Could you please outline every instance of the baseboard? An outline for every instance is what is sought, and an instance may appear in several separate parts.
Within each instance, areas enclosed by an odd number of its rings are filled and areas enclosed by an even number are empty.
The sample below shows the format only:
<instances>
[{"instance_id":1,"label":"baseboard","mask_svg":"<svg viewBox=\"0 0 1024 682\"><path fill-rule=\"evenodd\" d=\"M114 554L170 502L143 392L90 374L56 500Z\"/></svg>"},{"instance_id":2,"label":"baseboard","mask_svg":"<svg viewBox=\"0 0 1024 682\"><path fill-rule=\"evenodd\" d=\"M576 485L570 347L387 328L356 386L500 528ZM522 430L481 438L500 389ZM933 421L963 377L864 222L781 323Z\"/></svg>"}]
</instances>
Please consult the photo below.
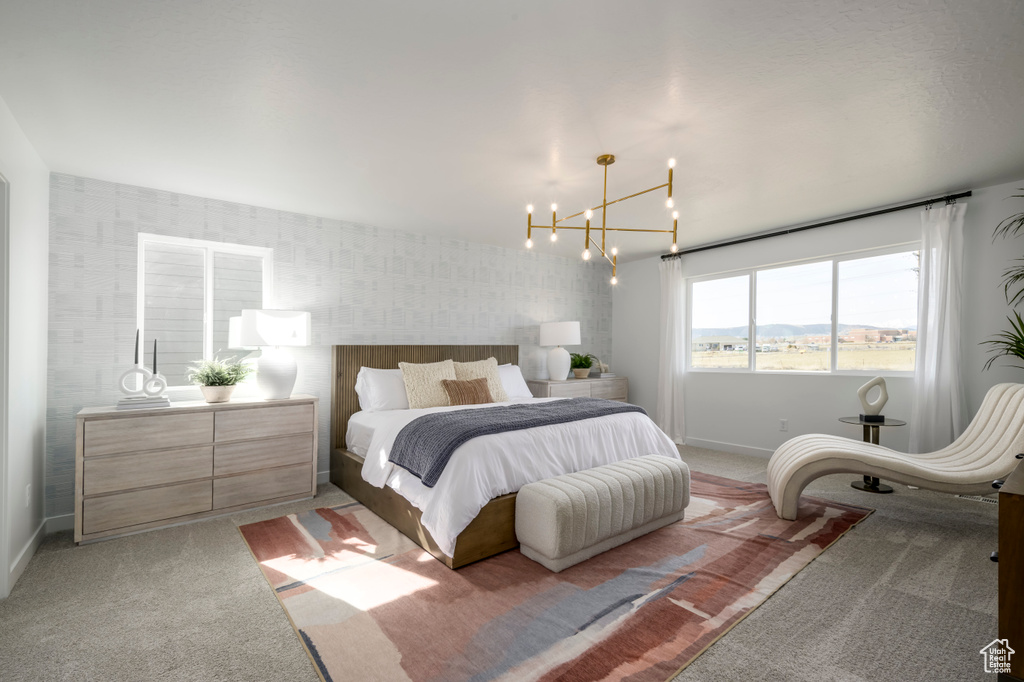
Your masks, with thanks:
<instances>
[{"instance_id":1,"label":"baseboard","mask_svg":"<svg viewBox=\"0 0 1024 682\"><path fill-rule=\"evenodd\" d=\"M74 529L74 514L66 514L47 518L45 522L45 533L48 534Z\"/></svg>"},{"instance_id":2,"label":"baseboard","mask_svg":"<svg viewBox=\"0 0 1024 682\"><path fill-rule=\"evenodd\" d=\"M11 564L10 567L8 587L12 591L15 584L22 574L41 543L45 534L45 529L46 523L44 519L38 527L24 547Z\"/></svg>"},{"instance_id":3,"label":"baseboard","mask_svg":"<svg viewBox=\"0 0 1024 682\"><path fill-rule=\"evenodd\" d=\"M328 483L330 475L330 470L326 471L321 471L317 473L317 484L320 485Z\"/></svg>"},{"instance_id":4,"label":"baseboard","mask_svg":"<svg viewBox=\"0 0 1024 682\"><path fill-rule=\"evenodd\" d=\"M748 455L765 458L770 458L774 452L774 450L743 445L688 437L686 440L686 445L696 447L738 454Z\"/></svg>"}]
</instances>

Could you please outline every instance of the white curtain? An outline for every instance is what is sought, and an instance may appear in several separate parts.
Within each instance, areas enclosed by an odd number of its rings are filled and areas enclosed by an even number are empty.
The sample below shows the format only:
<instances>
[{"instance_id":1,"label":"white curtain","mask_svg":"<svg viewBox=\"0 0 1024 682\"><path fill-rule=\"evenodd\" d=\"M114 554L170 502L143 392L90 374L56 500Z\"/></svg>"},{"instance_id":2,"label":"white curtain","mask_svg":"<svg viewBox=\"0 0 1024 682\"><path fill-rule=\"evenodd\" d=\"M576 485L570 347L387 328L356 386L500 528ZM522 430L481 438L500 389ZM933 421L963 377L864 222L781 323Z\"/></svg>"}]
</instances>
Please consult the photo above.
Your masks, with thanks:
<instances>
[{"instance_id":1,"label":"white curtain","mask_svg":"<svg viewBox=\"0 0 1024 682\"><path fill-rule=\"evenodd\" d=\"M656 420L660 428L677 443L685 442L685 423L683 411L684 394L683 389L685 369L686 285L683 275L681 258L672 258L660 261L661 297L661 326L658 398Z\"/></svg>"},{"instance_id":2,"label":"white curtain","mask_svg":"<svg viewBox=\"0 0 1024 682\"><path fill-rule=\"evenodd\" d=\"M963 224L966 205L961 203L930 208L922 212L922 237L919 280L919 316L914 393L910 421L910 451L916 453L933 451L947 446L962 433L968 422L964 390L960 370L960 330L963 245Z\"/></svg>"}]
</instances>

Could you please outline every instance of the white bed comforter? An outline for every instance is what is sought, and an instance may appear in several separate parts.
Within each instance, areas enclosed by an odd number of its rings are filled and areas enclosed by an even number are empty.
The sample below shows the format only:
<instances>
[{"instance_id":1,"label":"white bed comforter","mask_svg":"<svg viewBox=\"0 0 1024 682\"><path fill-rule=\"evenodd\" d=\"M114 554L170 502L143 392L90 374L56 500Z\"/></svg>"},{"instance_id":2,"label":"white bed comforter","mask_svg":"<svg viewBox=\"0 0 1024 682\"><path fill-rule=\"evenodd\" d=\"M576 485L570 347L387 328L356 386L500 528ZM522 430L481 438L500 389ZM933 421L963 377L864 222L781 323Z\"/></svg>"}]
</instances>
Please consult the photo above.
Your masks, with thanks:
<instances>
[{"instance_id":1,"label":"white bed comforter","mask_svg":"<svg viewBox=\"0 0 1024 682\"><path fill-rule=\"evenodd\" d=\"M429 489L415 476L387 461L390 449L402 428L416 418L430 413L461 409L486 409L509 404L497 404L357 413L351 417L346 440L350 450L365 457L362 472L363 479L377 487L389 486L423 512L422 522L443 552L451 556L458 536L492 498L512 492L531 482L649 454L680 458L676 446L647 416L636 412L484 436L470 440L455 451L435 486ZM548 402L552 398L531 398L511 402Z\"/></svg>"}]
</instances>

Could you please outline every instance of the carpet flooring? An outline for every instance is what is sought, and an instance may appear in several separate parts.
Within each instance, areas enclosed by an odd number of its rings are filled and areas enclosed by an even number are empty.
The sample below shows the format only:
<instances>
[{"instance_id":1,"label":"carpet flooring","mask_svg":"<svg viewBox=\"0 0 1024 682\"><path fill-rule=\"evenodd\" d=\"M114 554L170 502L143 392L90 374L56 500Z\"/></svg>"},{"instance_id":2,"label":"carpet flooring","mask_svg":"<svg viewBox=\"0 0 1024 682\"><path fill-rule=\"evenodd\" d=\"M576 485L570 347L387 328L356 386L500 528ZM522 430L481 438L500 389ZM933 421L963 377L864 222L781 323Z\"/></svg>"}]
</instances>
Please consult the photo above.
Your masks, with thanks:
<instances>
[{"instance_id":1,"label":"carpet flooring","mask_svg":"<svg viewBox=\"0 0 1024 682\"><path fill-rule=\"evenodd\" d=\"M69 532L48 536L7 600L0 601L0 677L4 680L278 680L314 682L318 679L288 620L237 530L237 526L300 511L346 503L348 496L327 484L314 499L75 548ZM877 509L675 678L682 681L785 680L988 680L978 650L996 636L996 567L987 557L996 547L996 506L899 486L893 495L869 496L849 488L850 474L821 478L807 489L807 494ZM748 481L764 483L766 459L688 448L681 451L692 470Z\"/></svg>"}]
</instances>

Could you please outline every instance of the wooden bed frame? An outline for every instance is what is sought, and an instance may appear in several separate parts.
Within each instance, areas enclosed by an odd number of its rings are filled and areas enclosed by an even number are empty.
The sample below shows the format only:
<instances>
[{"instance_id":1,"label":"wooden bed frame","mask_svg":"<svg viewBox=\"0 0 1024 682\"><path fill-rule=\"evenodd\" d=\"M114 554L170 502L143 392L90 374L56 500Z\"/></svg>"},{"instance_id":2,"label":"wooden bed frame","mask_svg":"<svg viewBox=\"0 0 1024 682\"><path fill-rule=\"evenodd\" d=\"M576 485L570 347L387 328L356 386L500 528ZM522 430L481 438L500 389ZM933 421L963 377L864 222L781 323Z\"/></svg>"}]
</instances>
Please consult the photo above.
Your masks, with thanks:
<instances>
[{"instance_id":1,"label":"wooden bed frame","mask_svg":"<svg viewBox=\"0 0 1024 682\"><path fill-rule=\"evenodd\" d=\"M465 362L495 357L499 364L518 364L518 345L338 345L333 347L333 372L332 376L330 481L396 528L450 568L454 569L519 546L515 533L515 492L492 499L457 538L454 556L445 555L421 523L421 512L404 498L389 487L377 488L364 481L361 475L363 458L345 449L345 438L348 420L359 408L355 388L356 375L362 366L384 369L396 369L399 362L428 363L449 359Z\"/></svg>"}]
</instances>

